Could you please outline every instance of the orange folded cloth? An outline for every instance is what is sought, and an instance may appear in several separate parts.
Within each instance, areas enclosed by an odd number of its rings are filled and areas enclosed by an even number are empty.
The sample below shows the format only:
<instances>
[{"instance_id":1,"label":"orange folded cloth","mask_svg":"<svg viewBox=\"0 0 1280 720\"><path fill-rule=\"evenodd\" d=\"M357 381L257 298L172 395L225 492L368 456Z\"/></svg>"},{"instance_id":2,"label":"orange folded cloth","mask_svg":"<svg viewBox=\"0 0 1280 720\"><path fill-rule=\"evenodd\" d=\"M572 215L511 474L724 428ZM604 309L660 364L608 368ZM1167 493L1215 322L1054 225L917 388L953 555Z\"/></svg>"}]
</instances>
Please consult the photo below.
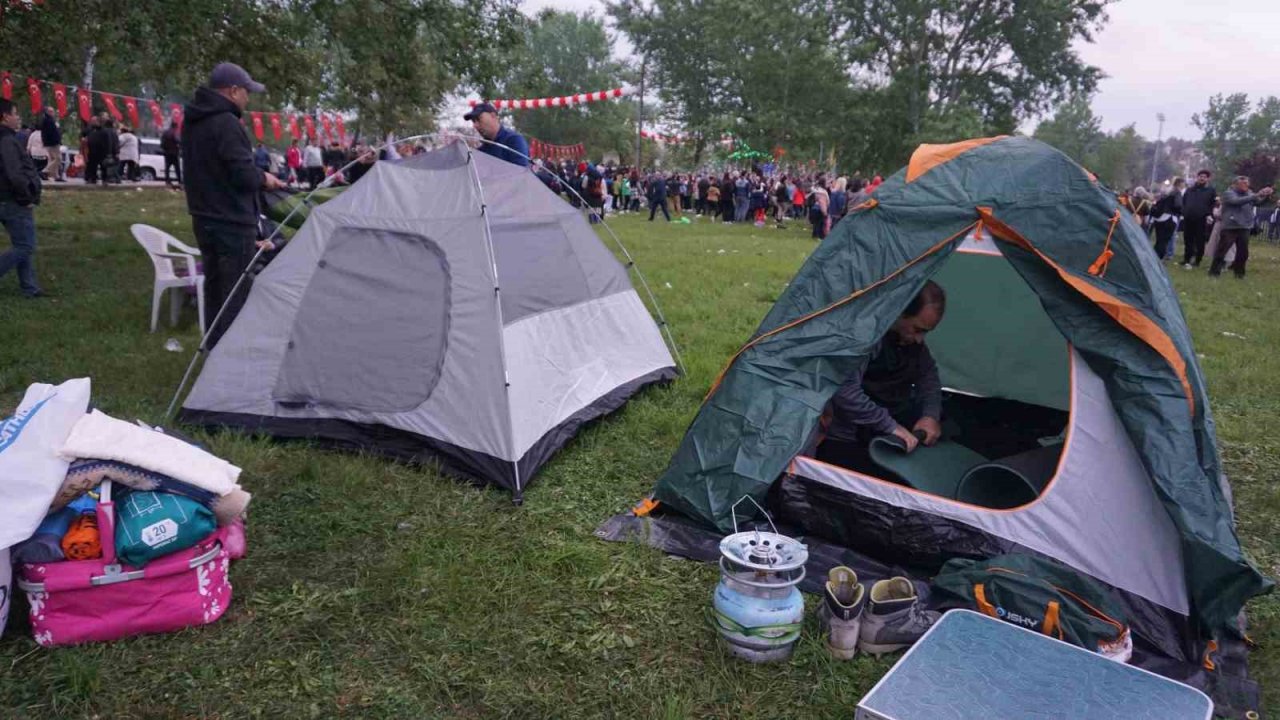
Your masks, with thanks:
<instances>
[{"instance_id":1,"label":"orange folded cloth","mask_svg":"<svg viewBox=\"0 0 1280 720\"><path fill-rule=\"evenodd\" d=\"M102 552L96 513L86 513L73 520L67 532L61 540L61 546L67 560L85 560L101 558Z\"/></svg>"}]
</instances>

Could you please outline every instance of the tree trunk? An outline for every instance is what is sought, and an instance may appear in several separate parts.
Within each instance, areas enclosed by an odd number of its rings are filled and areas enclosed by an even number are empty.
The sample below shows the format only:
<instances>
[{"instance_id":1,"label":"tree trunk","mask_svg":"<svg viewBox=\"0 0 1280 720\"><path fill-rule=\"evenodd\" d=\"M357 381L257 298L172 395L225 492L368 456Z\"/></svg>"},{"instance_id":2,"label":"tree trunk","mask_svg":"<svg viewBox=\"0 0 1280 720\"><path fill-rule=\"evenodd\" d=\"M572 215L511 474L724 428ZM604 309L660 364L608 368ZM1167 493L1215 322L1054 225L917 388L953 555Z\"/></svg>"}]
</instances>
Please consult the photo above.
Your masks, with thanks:
<instances>
[{"instance_id":1,"label":"tree trunk","mask_svg":"<svg viewBox=\"0 0 1280 720\"><path fill-rule=\"evenodd\" d=\"M87 88L92 88L95 68L95 60L98 49L97 44L91 44L85 51L85 56L82 83L82 87Z\"/></svg>"}]
</instances>

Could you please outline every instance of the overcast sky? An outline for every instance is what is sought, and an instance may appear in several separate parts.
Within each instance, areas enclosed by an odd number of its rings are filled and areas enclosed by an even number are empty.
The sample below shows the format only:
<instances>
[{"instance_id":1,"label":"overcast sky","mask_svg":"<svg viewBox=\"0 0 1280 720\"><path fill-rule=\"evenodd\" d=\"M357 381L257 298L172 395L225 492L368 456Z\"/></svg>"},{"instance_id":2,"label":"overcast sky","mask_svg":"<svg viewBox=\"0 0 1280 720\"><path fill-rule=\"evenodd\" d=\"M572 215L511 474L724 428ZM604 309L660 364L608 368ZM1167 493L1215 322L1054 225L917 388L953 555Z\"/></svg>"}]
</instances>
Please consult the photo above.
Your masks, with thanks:
<instances>
[{"instance_id":1,"label":"overcast sky","mask_svg":"<svg viewBox=\"0 0 1280 720\"><path fill-rule=\"evenodd\" d=\"M1280 2L1261 0L1228 3L1221 0L1119 0L1107 8L1111 19L1093 43L1080 43L1078 47L1085 61L1101 68L1107 74L1094 101L1094 112L1102 118L1104 130L1112 131L1135 122L1140 134L1153 139L1158 131L1156 114L1165 113L1164 137L1199 138L1200 133L1191 123L1191 116L1206 109L1209 96L1216 93L1246 92L1252 101L1267 95L1280 95L1280 40L1275 31L1280 27ZM523 0L523 10L530 15L545 7L577 11L594 10L598 16L605 16L603 0ZM624 38L614 50L627 55L631 48Z\"/></svg>"}]
</instances>

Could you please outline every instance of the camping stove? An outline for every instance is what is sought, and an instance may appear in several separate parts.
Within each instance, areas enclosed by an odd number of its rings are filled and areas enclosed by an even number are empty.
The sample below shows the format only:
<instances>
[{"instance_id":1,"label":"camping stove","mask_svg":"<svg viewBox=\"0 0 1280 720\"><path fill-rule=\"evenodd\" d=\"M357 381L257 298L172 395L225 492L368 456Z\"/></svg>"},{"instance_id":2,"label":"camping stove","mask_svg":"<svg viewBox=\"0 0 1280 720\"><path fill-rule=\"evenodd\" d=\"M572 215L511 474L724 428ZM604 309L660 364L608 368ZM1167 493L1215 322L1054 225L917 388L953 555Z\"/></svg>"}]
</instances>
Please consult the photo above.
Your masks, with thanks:
<instances>
[{"instance_id":1,"label":"camping stove","mask_svg":"<svg viewBox=\"0 0 1280 720\"><path fill-rule=\"evenodd\" d=\"M794 539L778 533L767 513L749 496L745 496L731 509L735 533L723 538L720 544L721 557L719 561L721 577L713 596L713 622L731 654L751 662L769 662L788 660L792 654L803 623L804 600L797 586L804 577L808 552L806 546ZM752 531L737 532L736 506L749 499L767 518L774 532Z\"/></svg>"}]
</instances>

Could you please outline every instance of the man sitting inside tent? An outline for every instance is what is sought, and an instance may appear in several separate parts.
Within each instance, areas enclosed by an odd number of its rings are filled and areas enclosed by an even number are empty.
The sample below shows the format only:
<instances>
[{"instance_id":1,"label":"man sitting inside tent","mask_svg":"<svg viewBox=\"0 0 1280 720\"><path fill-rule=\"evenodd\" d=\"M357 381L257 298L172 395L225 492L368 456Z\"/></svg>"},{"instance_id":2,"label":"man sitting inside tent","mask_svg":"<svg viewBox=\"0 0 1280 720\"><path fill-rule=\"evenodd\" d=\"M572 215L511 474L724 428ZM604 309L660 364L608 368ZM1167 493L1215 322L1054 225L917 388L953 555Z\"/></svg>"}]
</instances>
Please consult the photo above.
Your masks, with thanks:
<instances>
[{"instance_id":1,"label":"man sitting inside tent","mask_svg":"<svg viewBox=\"0 0 1280 720\"><path fill-rule=\"evenodd\" d=\"M831 400L832 421L816 454L819 460L852 469L865 470L871 466L868 446L874 437L893 434L911 453L921 441L927 446L935 445L941 434L942 393L937 366L924 342L925 335L941 323L946 307L945 291L938 284L929 280L873 350L866 368L846 381Z\"/></svg>"}]
</instances>

